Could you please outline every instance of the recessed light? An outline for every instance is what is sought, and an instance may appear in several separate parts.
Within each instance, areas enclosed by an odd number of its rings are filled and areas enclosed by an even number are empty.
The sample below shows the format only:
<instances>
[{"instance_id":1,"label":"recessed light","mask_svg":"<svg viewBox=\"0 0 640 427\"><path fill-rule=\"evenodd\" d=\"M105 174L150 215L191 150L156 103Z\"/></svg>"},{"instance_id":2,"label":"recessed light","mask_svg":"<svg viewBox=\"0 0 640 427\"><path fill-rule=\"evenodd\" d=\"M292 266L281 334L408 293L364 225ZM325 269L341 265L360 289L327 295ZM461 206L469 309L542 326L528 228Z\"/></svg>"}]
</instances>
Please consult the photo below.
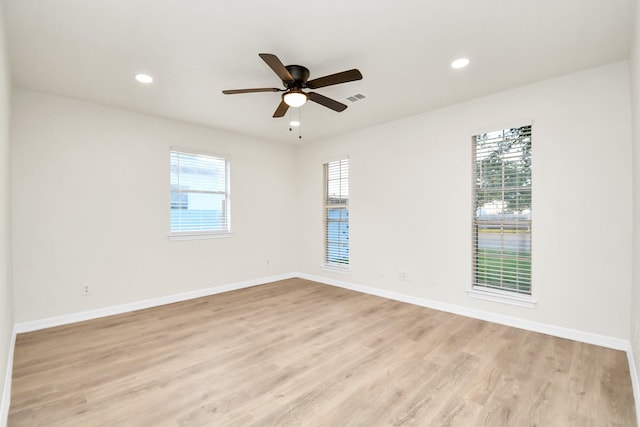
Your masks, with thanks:
<instances>
[{"instance_id":1,"label":"recessed light","mask_svg":"<svg viewBox=\"0 0 640 427\"><path fill-rule=\"evenodd\" d=\"M290 126L295 127L296 127L300 126L300 122L294 120L290 122Z\"/></svg>"},{"instance_id":2,"label":"recessed light","mask_svg":"<svg viewBox=\"0 0 640 427\"><path fill-rule=\"evenodd\" d=\"M139 82L141 83L148 84L152 83L154 79L150 75L144 74L136 74L135 79Z\"/></svg>"},{"instance_id":3,"label":"recessed light","mask_svg":"<svg viewBox=\"0 0 640 427\"><path fill-rule=\"evenodd\" d=\"M457 59L451 63L451 67L455 69L458 69L466 67L470 62L468 58L460 58L458 59Z\"/></svg>"}]
</instances>

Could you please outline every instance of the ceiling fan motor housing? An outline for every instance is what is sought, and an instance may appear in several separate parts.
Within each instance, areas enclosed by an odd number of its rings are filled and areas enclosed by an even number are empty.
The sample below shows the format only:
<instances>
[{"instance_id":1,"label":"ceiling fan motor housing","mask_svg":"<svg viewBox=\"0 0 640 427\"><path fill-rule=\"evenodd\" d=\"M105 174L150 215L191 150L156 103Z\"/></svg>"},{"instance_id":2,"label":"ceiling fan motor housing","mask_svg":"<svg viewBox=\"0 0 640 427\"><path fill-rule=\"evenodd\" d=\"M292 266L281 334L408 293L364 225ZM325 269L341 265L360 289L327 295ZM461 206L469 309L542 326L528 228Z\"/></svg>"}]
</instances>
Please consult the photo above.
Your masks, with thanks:
<instances>
[{"instance_id":1,"label":"ceiling fan motor housing","mask_svg":"<svg viewBox=\"0 0 640 427\"><path fill-rule=\"evenodd\" d=\"M287 65L285 67L290 73L294 80L293 82L283 81L284 85L289 89L301 89L305 86L310 74L309 69L303 66L297 65Z\"/></svg>"}]
</instances>

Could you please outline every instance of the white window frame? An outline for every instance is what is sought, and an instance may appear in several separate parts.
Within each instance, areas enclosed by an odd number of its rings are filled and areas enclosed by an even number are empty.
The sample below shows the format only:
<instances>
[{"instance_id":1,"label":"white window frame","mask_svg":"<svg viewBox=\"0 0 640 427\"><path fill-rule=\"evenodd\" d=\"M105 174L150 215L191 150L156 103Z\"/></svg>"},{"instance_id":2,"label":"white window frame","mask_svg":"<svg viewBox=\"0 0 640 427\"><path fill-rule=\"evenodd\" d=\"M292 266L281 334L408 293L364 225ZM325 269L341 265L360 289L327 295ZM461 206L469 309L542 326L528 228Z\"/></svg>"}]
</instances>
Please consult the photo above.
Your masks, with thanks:
<instances>
[{"instance_id":1,"label":"white window frame","mask_svg":"<svg viewBox=\"0 0 640 427\"><path fill-rule=\"evenodd\" d=\"M479 220L476 199L478 192L487 191L478 187L477 144L480 134L493 134L497 145L505 140L505 135L512 129L522 129L520 140L525 142L528 137L530 142L532 133L531 124L520 126L498 130L493 132L482 132L475 135L472 139L473 200L472 205L472 287L468 292L470 296L486 300L531 308L535 307L536 302L533 296L533 284L531 278L531 263L527 277L526 270L521 279L517 272L513 278L514 267L504 268L505 262L515 266L520 262L531 262L531 240L529 240L529 251L528 256L522 256L518 249L514 253L505 253L505 243L507 234L518 233L517 230L528 226L529 239L531 239L531 182L523 187L506 185L507 176L511 177L516 176L505 174L505 159L512 160L511 153L499 157L502 162L502 166L496 170L500 170L502 177L501 187L491 187L491 193L502 193L501 199L497 200L502 207L498 209L498 218L484 219ZM489 283L479 280L478 273L482 270L479 263L480 258L479 249L479 227L497 228L499 255L491 257L491 262L499 262L500 267L494 269L500 276L497 282ZM505 193L518 191L517 198L522 192L529 193L529 220L523 219L522 211L517 215L508 215L504 208L506 203ZM509 280L516 283L504 284ZM483 262L487 262L486 255ZM501 133L502 137L495 135ZM526 288L528 280L528 293ZM524 284L522 289L518 288Z\"/></svg>"},{"instance_id":2,"label":"white window frame","mask_svg":"<svg viewBox=\"0 0 640 427\"><path fill-rule=\"evenodd\" d=\"M348 229L350 220L349 217L349 180L350 166L348 157L341 157L341 158L325 162L323 165L323 228L323 262L322 267L325 269L340 272L350 272L350 232L347 231L346 241L340 235L335 242L329 240L329 228L331 223L346 223ZM329 168L336 163L341 170L345 166L347 172L345 177L341 172L337 179L339 182L339 188L343 189L346 184L346 194L343 194L341 189L340 194L329 194ZM346 262L337 262L330 259L329 248L330 243L346 246L347 255ZM329 218L330 209L344 209L346 212L346 219L337 220L333 220ZM343 203L335 203L335 195ZM330 202L332 196L334 196L334 201Z\"/></svg>"},{"instance_id":3,"label":"white window frame","mask_svg":"<svg viewBox=\"0 0 640 427\"><path fill-rule=\"evenodd\" d=\"M219 238L231 237L231 229L231 214L230 207L231 203L230 184L230 161L228 157L200 150L178 147L170 147L170 169L172 165L172 155L178 154L202 156L224 161L225 167L225 191L201 191L199 192L224 195L225 199L224 211L225 221L225 226L223 230L203 230L173 231L171 228L171 195L172 191L171 184L171 177L170 175L169 196L170 200L169 221L169 235L168 237L170 241Z\"/></svg>"}]
</instances>

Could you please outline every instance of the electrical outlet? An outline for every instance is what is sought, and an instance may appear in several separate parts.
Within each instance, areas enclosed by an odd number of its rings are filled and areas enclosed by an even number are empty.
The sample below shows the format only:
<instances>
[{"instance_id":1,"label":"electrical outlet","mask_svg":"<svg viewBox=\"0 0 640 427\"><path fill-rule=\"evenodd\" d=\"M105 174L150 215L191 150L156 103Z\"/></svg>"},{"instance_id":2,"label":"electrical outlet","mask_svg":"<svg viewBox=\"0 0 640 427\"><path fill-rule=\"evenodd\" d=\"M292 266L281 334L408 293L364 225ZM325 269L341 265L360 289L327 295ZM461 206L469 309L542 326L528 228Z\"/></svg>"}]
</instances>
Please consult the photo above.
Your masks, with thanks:
<instances>
[{"instance_id":1,"label":"electrical outlet","mask_svg":"<svg viewBox=\"0 0 640 427\"><path fill-rule=\"evenodd\" d=\"M86 283L82 285L82 290L81 295L83 296L87 296L91 294L91 290L90 285L89 283Z\"/></svg>"},{"instance_id":2,"label":"electrical outlet","mask_svg":"<svg viewBox=\"0 0 640 427\"><path fill-rule=\"evenodd\" d=\"M399 275L399 279L402 280L406 281L409 280L408 277L408 273L406 272L400 272Z\"/></svg>"}]
</instances>

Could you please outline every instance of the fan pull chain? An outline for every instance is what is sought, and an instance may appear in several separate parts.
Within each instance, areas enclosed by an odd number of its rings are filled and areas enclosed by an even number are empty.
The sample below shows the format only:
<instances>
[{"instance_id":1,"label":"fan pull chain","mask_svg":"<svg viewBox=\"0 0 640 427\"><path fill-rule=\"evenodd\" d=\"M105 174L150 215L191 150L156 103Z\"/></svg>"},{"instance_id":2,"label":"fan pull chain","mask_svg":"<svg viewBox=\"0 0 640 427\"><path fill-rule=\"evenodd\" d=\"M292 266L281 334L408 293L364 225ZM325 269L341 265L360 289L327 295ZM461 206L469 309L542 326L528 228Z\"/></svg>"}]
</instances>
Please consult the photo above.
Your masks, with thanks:
<instances>
[{"instance_id":1,"label":"fan pull chain","mask_svg":"<svg viewBox=\"0 0 640 427\"><path fill-rule=\"evenodd\" d=\"M297 108L298 114L298 120L294 122L292 115L292 109L289 109L289 131L291 132L293 131L293 127L298 127L299 134L297 138L302 139L301 132L301 112L300 108Z\"/></svg>"}]
</instances>

